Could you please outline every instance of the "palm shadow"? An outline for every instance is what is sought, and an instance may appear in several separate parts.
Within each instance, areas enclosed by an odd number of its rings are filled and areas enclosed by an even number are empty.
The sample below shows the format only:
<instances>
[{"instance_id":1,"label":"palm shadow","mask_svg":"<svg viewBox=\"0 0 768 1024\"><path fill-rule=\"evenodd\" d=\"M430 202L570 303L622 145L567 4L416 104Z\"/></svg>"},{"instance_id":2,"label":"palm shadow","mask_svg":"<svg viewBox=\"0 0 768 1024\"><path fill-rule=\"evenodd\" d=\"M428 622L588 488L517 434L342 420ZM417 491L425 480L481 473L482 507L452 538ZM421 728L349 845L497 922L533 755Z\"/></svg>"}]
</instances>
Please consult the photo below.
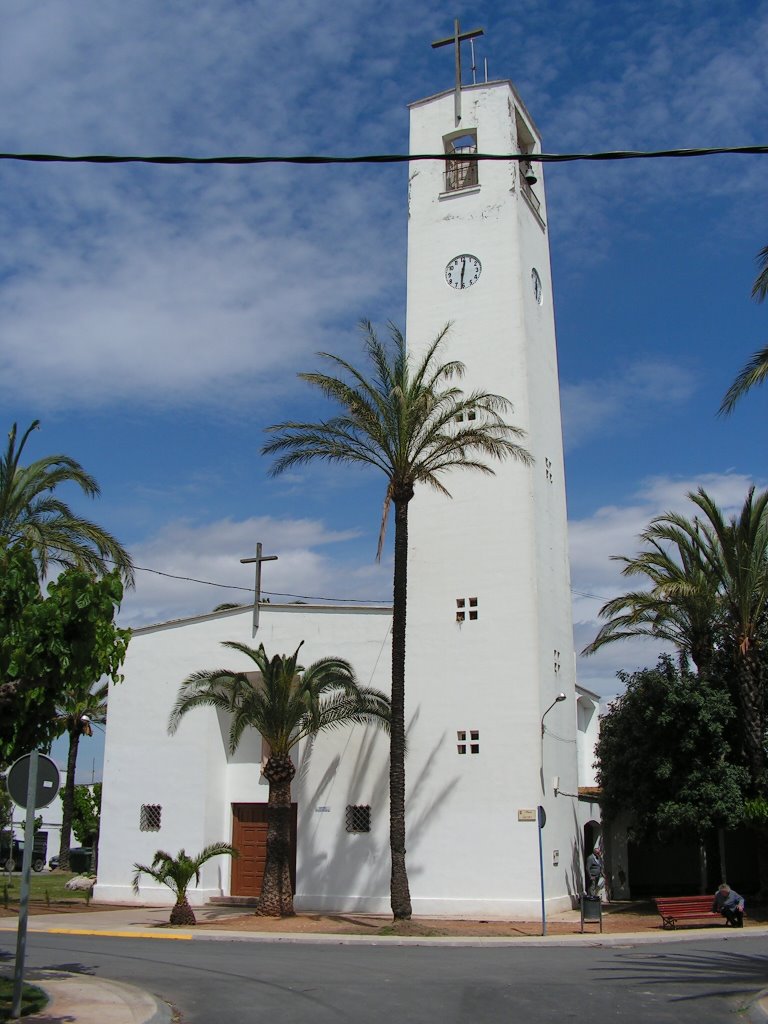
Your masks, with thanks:
<instances>
[{"instance_id":1,"label":"palm shadow","mask_svg":"<svg viewBox=\"0 0 768 1024\"><path fill-rule=\"evenodd\" d=\"M648 953L635 951L616 962L597 964L592 971L611 975L611 982L621 981L668 986L684 983L702 986L696 993L670 994L670 1001L678 1002L711 998L717 996L751 995L765 987L768 974L768 954L742 953L732 949L699 949Z\"/></svg>"}]
</instances>

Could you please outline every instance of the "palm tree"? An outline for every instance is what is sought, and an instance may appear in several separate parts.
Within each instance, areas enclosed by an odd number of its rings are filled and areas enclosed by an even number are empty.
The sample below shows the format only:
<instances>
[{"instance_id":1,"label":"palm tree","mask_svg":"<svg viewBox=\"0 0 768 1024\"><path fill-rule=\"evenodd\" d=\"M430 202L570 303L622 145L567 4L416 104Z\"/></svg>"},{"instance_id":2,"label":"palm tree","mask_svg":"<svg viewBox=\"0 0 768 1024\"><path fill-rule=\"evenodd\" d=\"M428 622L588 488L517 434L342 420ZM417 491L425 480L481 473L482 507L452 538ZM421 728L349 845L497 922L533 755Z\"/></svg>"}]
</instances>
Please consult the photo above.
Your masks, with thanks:
<instances>
[{"instance_id":1,"label":"palm tree","mask_svg":"<svg viewBox=\"0 0 768 1024\"><path fill-rule=\"evenodd\" d=\"M702 555L699 544L693 541L685 530L675 528L668 531L667 543L663 544L647 533L641 535L648 547L632 558L612 556L614 560L624 562L622 574L628 577L642 577L651 584L651 589L631 591L609 600L600 610L599 616L608 620L601 628L594 640L582 651L582 655L591 655L608 644L631 637L645 636L673 644L681 654L692 661L701 675L708 672L715 648L718 627L719 607L716 581Z\"/></svg>"},{"instance_id":2,"label":"palm tree","mask_svg":"<svg viewBox=\"0 0 768 1024\"><path fill-rule=\"evenodd\" d=\"M768 345L762 349L755 352L731 385L725 395L719 410L720 414L730 414L740 398L755 385L762 384L768 375ZM759 302L763 302L768 294L768 245L758 253L757 260L759 272L752 289L752 297Z\"/></svg>"},{"instance_id":3,"label":"palm tree","mask_svg":"<svg viewBox=\"0 0 768 1024\"><path fill-rule=\"evenodd\" d=\"M13 424L8 436L8 445L0 461L0 543L6 547L25 541L33 553L41 578L46 575L50 563L76 567L103 574L116 567L127 585L133 584L133 567L129 554L115 538L96 524L75 514L67 504L54 495L60 484L73 483L88 497L98 497L100 490L96 480L75 460L62 454L50 455L22 467L19 463L31 432L39 427L39 420L34 420L17 444L17 425Z\"/></svg>"},{"instance_id":4,"label":"palm tree","mask_svg":"<svg viewBox=\"0 0 768 1024\"><path fill-rule=\"evenodd\" d=\"M661 542L670 539L680 530L699 546L702 557L716 584L723 641L733 660L743 737L744 753L749 767L754 794L764 795L767 787L765 737L766 715L761 653L768 605L768 490L756 496L754 487L749 490L740 514L727 519L712 499L702 488L688 496L704 516L690 520L676 513L668 513L654 520L646 533Z\"/></svg>"},{"instance_id":5,"label":"palm tree","mask_svg":"<svg viewBox=\"0 0 768 1024\"><path fill-rule=\"evenodd\" d=\"M62 695L59 701L55 720L59 728L58 736L67 733L69 738L66 777L62 797L62 821L59 857L59 869L69 870L69 863L77 761L80 738L84 735L92 736L92 724L102 724L106 723L108 683L104 683L91 692L73 692Z\"/></svg>"},{"instance_id":6,"label":"palm tree","mask_svg":"<svg viewBox=\"0 0 768 1024\"><path fill-rule=\"evenodd\" d=\"M511 404L501 396L478 390L466 395L454 382L464 374L464 365L457 361L438 361L449 327L444 327L415 364L408 357L404 336L390 323L391 349L380 341L368 320L361 323L370 370L360 370L336 355L320 353L339 376L316 373L299 374L341 408L341 415L316 423L286 422L267 428L277 436L263 447L263 453L279 455L272 468L272 475L315 460L375 466L388 478L377 555L381 555L390 506L395 506L392 657L392 719L390 745L390 810L391 900L394 920L411 918L411 903L405 859L405 673L407 586L408 508L417 484L424 484L449 497L442 478L449 469L462 468L493 474L485 460L512 457L528 465L533 459L515 440L525 435L503 420Z\"/></svg>"},{"instance_id":7,"label":"palm tree","mask_svg":"<svg viewBox=\"0 0 768 1024\"><path fill-rule=\"evenodd\" d=\"M246 728L257 729L270 750L263 772L269 784L267 813L268 821L265 867L261 895L255 912L264 916L284 916L294 914L290 872L291 822L291 783L296 770L289 752L298 742L320 732L351 724L371 723L388 727L390 715L389 699L377 690L360 686L349 663L339 658L326 657L305 668L298 664L299 647L292 656L277 655L269 659L262 644L256 649L238 642L225 642L223 646L243 654L253 662L256 672L220 669L194 672L182 684L169 721L169 733L175 733L183 716L196 707L213 707L231 714L229 741L230 751L234 754Z\"/></svg>"},{"instance_id":8,"label":"palm tree","mask_svg":"<svg viewBox=\"0 0 768 1024\"><path fill-rule=\"evenodd\" d=\"M135 873L132 884L134 893L138 895L140 887L139 880L142 874L147 874L158 882L168 886L176 896L176 902L171 912L170 921L172 925L192 926L196 924L195 914L187 899L187 891L194 877L196 886L200 881L200 869L203 864L214 857L221 855L239 856L237 852L231 845L219 841L206 847L195 857L187 855L184 849L180 850L176 857L162 850L156 851L152 864L148 866L137 863L134 864Z\"/></svg>"}]
</instances>

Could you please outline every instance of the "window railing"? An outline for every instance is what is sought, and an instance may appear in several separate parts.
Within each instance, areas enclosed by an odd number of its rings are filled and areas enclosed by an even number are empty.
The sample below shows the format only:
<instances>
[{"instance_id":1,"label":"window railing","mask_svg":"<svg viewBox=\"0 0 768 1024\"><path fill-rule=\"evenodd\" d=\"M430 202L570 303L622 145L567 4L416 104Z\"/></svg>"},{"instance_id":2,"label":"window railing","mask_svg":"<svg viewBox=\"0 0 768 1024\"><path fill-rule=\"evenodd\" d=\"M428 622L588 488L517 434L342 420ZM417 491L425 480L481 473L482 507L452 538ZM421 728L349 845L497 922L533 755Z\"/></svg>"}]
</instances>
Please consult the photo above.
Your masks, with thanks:
<instances>
[{"instance_id":1,"label":"window railing","mask_svg":"<svg viewBox=\"0 0 768 1024\"><path fill-rule=\"evenodd\" d=\"M445 178L445 191L453 191L478 185L478 166L476 160L461 159L459 154L466 153L476 153L476 146L465 146L452 150L451 157L446 163Z\"/></svg>"}]
</instances>

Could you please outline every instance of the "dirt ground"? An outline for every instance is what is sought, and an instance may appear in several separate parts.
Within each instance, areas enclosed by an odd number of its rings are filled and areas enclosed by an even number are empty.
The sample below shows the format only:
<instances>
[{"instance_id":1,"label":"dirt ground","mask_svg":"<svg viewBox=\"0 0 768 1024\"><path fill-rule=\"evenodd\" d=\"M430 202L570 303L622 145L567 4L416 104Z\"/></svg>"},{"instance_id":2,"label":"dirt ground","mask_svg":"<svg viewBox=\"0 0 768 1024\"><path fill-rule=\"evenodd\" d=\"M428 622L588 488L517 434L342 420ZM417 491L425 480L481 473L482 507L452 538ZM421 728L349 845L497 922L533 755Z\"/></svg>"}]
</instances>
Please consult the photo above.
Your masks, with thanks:
<instances>
[{"instance_id":1,"label":"dirt ground","mask_svg":"<svg viewBox=\"0 0 768 1024\"><path fill-rule=\"evenodd\" d=\"M218 920L205 920L198 914L198 929L252 931L270 933L315 933L347 935L382 935L452 937L492 937L541 935L541 921L480 921L419 918L397 924L386 918L360 915L322 915L298 914L291 918L275 919L255 916L252 912L234 916L230 914ZM607 907L603 910L603 933L612 933L661 931L661 919L652 904L634 903ZM568 935L581 933L580 917L571 913L566 921L556 917L546 923L549 935ZM762 911L751 915L745 922L745 927L766 923L768 915ZM685 927L705 930L725 928L725 921L717 920L710 923ZM599 932L599 924L587 922L584 927L585 932Z\"/></svg>"},{"instance_id":2,"label":"dirt ground","mask_svg":"<svg viewBox=\"0 0 768 1024\"><path fill-rule=\"evenodd\" d=\"M288 918L277 919L257 916L250 910L235 914L232 909L209 906L196 910L198 929L269 933L431 937L501 937L541 935L541 920L521 921L500 921L418 918L395 925L387 916L299 914ZM603 908L603 932L608 934L662 932L661 921L651 902L633 902L624 904L610 904ZM92 902L87 906L83 900L30 903L30 915L99 913L118 909L114 904L102 905ZM579 912L571 912L566 917L556 916L547 921L548 935L578 935L581 930ZM768 907L748 907L745 928L768 924ZM708 923L681 926L688 931L718 931L724 929L725 923L719 919ZM7 908L0 906L0 918L18 916L18 907L12 904ZM589 922L584 925L585 933L599 933L599 924Z\"/></svg>"}]
</instances>

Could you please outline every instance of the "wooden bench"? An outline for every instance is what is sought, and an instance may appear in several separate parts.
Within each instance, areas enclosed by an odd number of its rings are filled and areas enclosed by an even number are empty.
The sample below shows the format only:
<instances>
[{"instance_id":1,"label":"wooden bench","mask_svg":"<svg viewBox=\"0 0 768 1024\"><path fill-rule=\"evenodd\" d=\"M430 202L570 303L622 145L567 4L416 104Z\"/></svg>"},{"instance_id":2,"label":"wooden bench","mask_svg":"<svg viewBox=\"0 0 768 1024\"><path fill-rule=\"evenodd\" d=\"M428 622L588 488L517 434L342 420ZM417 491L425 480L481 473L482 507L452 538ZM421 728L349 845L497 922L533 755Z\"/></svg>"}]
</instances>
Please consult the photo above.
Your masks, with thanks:
<instances>
[{"instance_id":1,"label":"wooden bench","mask_svg":"<svg viewBox=\"0 0 768 1024\"><path fill-rule=\"evenodd\" d=\"M687 923L695 921L704 922L710 922L714 919L723 920L719 912L712 912L713 895L700 895L698 896L665 897L654 898L658 912L662 919L662 925L664 929L674 929L678 923Z\"/></svg>"}]
</instances>

